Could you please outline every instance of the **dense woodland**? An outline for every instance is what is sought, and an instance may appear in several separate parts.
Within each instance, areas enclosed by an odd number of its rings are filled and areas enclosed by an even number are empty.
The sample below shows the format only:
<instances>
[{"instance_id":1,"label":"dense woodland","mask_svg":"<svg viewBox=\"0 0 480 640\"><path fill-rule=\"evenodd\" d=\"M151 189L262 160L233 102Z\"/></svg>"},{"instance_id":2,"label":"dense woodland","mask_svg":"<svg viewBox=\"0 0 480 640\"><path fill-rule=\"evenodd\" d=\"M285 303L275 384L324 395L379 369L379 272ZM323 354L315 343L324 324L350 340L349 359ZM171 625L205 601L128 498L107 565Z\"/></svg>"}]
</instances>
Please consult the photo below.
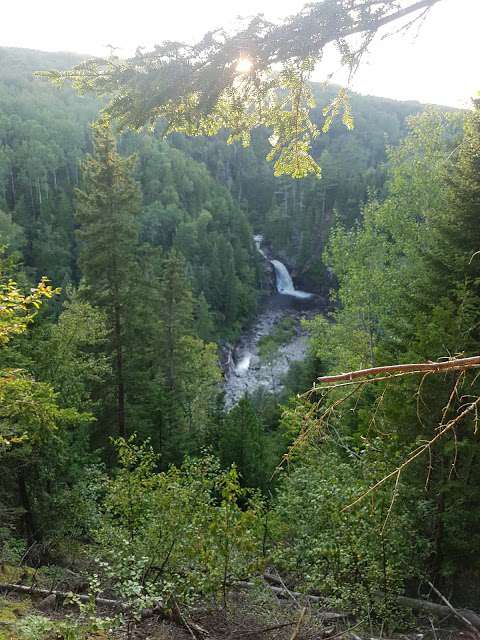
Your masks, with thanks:
<instances>
[{"instance_id":1,"label":"dense woodland","mask_svg":"<svg viewBox=\"0 0 480 640\"><path fill-rule=\"evenodd\" d=\"M272 566L293 589L318 596L326 608L350 612L359 625L376 625L392 633L413 625L412 612L400 607L398 595L429 598L431 582L458 607L480 608L480 470L476 410L403 468L402 464L480 392L475 370L383 380L324 392L310 389L318 376L393 363L419 362L480 353L479 312L480 111L462 112L352 94L353 131L336 121L311 149L323 173L302 178L275 177L267 156L269 131L254 130L250 147L228 143L226 134L194 138L178 133L117 131L100 113L101 101L32 77L34 70L69 68L79 60L73 55L0 48L0 214L2 306L0 316L0 581L34 584L61 583L67 572L83 575L91 595L105 594L125 602L133 616L161 601L166 611L187 611L207 602L226 607L236 581L254 581ZM287 263L297 282L325 300L323 313L307 322L310 339L307 359L293 366L281 388L246 396L228 412L224 407L222 354L249 326L272 291L272 276L255 247L253 234L262 234L271 252ZM81 615L60 622L36 615L0 622L0 638L106 638L114 622L81 605ZM313 86L319 106L336 97L336 87ZM326 116L318 106L311 115L320 128ZM399 472L369 494L372 486L399 468Z\"/></svg>"}]
</instances>

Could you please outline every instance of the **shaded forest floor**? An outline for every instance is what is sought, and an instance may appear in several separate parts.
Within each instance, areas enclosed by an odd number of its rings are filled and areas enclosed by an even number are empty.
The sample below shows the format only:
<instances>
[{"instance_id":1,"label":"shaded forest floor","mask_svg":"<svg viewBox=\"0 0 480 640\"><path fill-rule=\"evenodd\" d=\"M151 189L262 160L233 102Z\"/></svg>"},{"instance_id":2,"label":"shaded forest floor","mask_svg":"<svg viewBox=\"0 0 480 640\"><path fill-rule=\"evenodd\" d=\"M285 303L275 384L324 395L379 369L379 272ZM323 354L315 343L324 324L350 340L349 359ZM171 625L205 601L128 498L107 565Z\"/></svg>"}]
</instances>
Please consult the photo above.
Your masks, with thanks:
<instances>
[{"instance_id":1,"label":"shaded forest floor","mask_svg":"<svg viewBox=\"0 0 480 640\"><path fill-rule=\"evenodd\" d=\"M475 633L459 630L448 620L418 619L402 632L387 633L381 628L360 624L346 618L335 622L328 620L318 608L294 601L282 602L259 598L259 594L252 598L243 594L237 594L229 600L226 608L220 606L174 622L157 615L135 624L124 624L108 631L93 631L82 636L72 635L71 639L78 640L262 640L408 640L479 640ZM60 623L66 620L75 620L76 615L73 610L34 599L8 594L0 597L0 640L64 640L71 637L58 634L38 635L32 632L32 636L18 635L16 629L20 620L33 616L38 616ZM112 613L98 610L99 619Z\"/></svg>"},{"instance_id":2,"label":"shaded forest floor","mask_svg":"<svg viewBox=\"0 0 480 640\"><path fill-rule=\"evenodd\" d=\"M317 596L304 596L292 591L280 580L282 589L260 581L251 583L240 582L228 593L226 603L218 599L202 603L190 610L176 608L175 612L143 610L141 622L128 621L127 615L120 617L112 606L120 604L118 600L100 598L97 604L82 610L81 616L77 604L69 604L65 596L74 592L85 593L87 584L80 574L58 567L41 567L37 569L3 563L0 567L0 640L258 640L480 640L480 633L475 627L465 628L453 614L439 615L427 613L416 618L405 609L387 623L381 621L365 620L360 621L348 612L341 613L330 608ZM28 593L16 593L12 585L18 586L21 591L28 589ZM395 620L395 633L387 627ZM46 632L45 628L51 623L53 627ZM114 598L113 593L106 594L107 598Z\"/></svg>"}]
</instances>

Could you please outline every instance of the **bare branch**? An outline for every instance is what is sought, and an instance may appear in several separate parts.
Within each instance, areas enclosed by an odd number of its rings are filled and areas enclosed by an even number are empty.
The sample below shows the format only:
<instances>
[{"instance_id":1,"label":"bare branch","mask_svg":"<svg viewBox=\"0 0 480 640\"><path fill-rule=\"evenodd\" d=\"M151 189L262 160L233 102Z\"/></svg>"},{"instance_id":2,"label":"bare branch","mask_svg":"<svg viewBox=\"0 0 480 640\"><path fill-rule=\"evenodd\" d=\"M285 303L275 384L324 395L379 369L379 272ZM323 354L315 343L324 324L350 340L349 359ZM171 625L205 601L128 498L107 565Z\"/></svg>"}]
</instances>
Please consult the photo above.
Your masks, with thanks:
<instances>
[{"instance_id":1,"label":"bare branch","mask_svg":"<svg viewBox=\"0 0 480 640\"><path fill-rule=\"evenodd\" d=\"M322 383L334 383L344 381L351 381L381 374L395 374L418 373L424 372L435 373L446 371L464 370L480 366L480 356L454 359L438 362L430 362L407 364L400 364L383 366L364 369L336 375L319 377L317 380Z\"/></svg>"},{"instance_id":2,"label":"bare branch","mask_svg":"<svg viewBox=\"0 0 480 640\"><path fill-rule=\"evenodd\" d=\"M398 485L400 475L404 470L408 466L428 449L429 449L448 432L454 429L457 424L459 423L471 413L476 411L480 403L480 397L470 404L459 414L442 427L433 438L410 453L407 459L394 470L373 485L347 506L343 508L343 512L353 507L378 488L393 477L397 477L396 485Z\"/></svg>"},{"instance_id":3,"label":"bare branch","mask_svg":"<svg viewBox=\"0 0 480 640\"><path fill-rule=\"evenodd\" d=\"M430 9L435 4L441 0L420 0L407 7L403 8L392 14L390 14L378 20L375 25L375 30L389 23L403 18L409 15L414 12L419 11L423 9Z\"/></svg>"},{"instance_id":4,"label":"bare branch","mask_svg":"<svg viewBox=\"0 0 480 640\"><path fill-rule=\"evenodd\" d=\"M446 605L457 618L466 625L466 627L474 633L475 637L479 638L480 636L473 623L472 620L466 617L462 613L462 612L454 608L453 606L441 592L428 580L428 584L435 593Z\"/></svg>"}]
</instances>

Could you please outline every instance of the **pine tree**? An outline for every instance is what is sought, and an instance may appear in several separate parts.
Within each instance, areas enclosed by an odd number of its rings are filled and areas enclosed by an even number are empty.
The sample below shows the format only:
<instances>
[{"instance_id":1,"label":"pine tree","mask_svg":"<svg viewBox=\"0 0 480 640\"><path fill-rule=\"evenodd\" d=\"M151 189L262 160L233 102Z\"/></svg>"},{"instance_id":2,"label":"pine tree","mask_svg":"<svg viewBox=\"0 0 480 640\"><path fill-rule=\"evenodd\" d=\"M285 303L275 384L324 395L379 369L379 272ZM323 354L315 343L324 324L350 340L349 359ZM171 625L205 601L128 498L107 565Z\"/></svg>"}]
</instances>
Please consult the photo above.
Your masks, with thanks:
<instances>
[{"instance_id":1,"label":"pine tree","mask_svg":"<svg viewBox=\"0 0 480 640\"><path fill-rule=\"evenodd\" d=\"M160 352L167 387L172 391L178 386L178 370L183 353L180 347L181 338L192 330L193 320L193 301L191 289L186 276L186 268L185 261L181 255L175 251L171 251L164 262L160 294L159 318L162 324Z\"/></svg>"},{"instance_id":2,"label":"pine tree","mask_svg":"<svg viewBox=\"0 0 480 640\"><path fill-rule=\"evenodd\" d=\"M476 100L474 111L469 114L465 122L464 137L457 150L457 158L449 179L450 193L449 206L439 219L436 250L431 257L432 265L436 272L437 289L445 291L446 282L453 287L466 284L471 295L480 296L480 257L477 253L480 249L480 228L478 222L480 211L480 100Z\"/></svg>"},{"instance_id":3,"label":"pine tree","mask_svg":"<svg viewBox=\"0 0 480 640\"><path fill-rule=\"evenodd\" d=\"M222 463L228 465L235 463L240 473L243 483L248 486L264 487L268 481L267 454L267 440L263 431L263 426L250 399L246 395L230 412L225 420L219 443L219 450Z\"/></svg>"},{"instance_id":4,"label":"pine tree","mask_svg":"<svg viewBox=\"0 0 480 640\"><path fill-rule=\"evenodd\" d=\"M198 454L208 438L217 408L216 401L219 389L220 375L216 345L207 343L196 336L196 323L194 317L194 303L184 257L173 249L165 258L161 272L157 304L155 314L159 320L156 337L157 350L156 354L157 366L156 388L152 389L152 397L157 395L157 407L154 411L158 418L157 432L152 434L154 444L161 450L162 464L166 465L171 462L180 463L185 454Z\"/></svg>"},{"instance_id":5,"label":"pine tree","mask_svg":"<svg viewBox=\"0 0 480 640\"><path fill-rule=\"evenodd\" d=\"M126 434L126 380L125 363L128 326L128 313L132 308L137 267L135 252L138 242L138 225L136 219L140 210L140 190L133 177L134 158L122 158L117 152L114 138L107 124L103 120L93 126L93 137L94 153L83 162L83 187L76 190L78 237L80 244L79 264L87 287L89 301L105 310L111 335L111 351L113 355L116 426L118 434L122 436Z\"/></svg>"}]
</instances>

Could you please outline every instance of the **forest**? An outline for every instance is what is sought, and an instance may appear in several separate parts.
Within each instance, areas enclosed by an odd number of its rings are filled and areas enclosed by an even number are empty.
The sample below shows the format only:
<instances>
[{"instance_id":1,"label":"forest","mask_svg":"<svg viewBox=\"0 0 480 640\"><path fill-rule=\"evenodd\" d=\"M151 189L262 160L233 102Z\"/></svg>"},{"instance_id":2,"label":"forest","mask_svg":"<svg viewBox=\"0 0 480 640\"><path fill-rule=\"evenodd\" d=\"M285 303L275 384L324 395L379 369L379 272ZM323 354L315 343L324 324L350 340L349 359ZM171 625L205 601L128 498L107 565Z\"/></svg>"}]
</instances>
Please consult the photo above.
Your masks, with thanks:
<instances>
[{"instance_id":1,"label":"forest","mask_svg":"<svg viewBox=\"0 0 480 640\"><path fill-rule=\"evenodd\" d=\"M480 102L465 110L360 95L331 84L309 84L309 119L322 135L313 135L305 167L277 148L277 119L262 118L244 140L245 115L227 104L225 120L211 130L204 124L212 115L177 108L168 137L163 136L172 96L151 127L118 126L128 108L132 117L149 120L128 92L110 103L108 91L93 91L67 83L59 87L37 72L69 76L72 69L93 73L80 55L0 47L0 640L87 640L113 638L229 638L330 639L480 636L480 437L478 431L480 328ZM298 78L287 76L274 91L298 93ZM286 148L294 144L283 119Z\"/></svg>"}]
</instances>

